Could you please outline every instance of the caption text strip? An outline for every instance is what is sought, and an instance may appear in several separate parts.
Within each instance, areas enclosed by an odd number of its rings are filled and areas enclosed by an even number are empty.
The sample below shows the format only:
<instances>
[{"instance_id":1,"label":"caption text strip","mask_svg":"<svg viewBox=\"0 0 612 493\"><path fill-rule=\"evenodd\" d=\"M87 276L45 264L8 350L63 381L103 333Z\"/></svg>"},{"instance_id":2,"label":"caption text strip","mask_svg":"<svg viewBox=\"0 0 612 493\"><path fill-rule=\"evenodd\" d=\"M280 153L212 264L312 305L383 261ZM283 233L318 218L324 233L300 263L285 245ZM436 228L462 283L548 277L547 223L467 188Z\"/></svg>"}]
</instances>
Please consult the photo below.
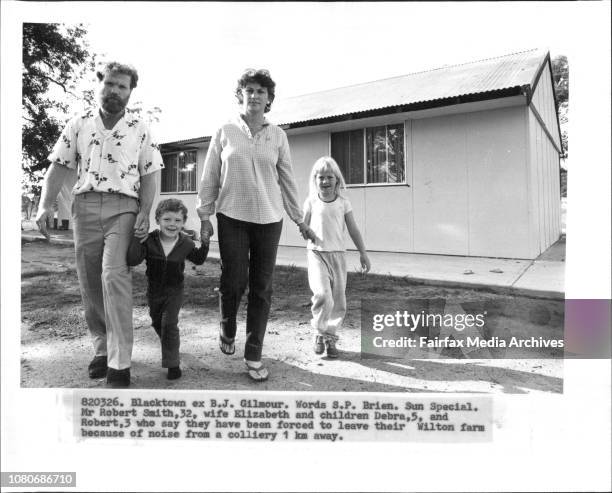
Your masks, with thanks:
<instances>
[{"instance_id":1,"label":"caption text strip","mask_svg":"<svg viewBox=\"0 0 612 493\"><path fill-rule=\"evenodd\" d=\"M158 398L159 394L150 394L146 392L115 393L90 391L74 391L74 432L79 439L103 438L215 440L263 440L267 441L312 440L336 442L346 440L375 441L476 442L486 442L492 440L492 405L490 397L483 396L473 397L409 398L393 396L375 397L369 395L341 397L324 395L311 396L278 394L246 399L244 395L222 394L172 393L170 397Z\"/></svg>"}]
</instances>

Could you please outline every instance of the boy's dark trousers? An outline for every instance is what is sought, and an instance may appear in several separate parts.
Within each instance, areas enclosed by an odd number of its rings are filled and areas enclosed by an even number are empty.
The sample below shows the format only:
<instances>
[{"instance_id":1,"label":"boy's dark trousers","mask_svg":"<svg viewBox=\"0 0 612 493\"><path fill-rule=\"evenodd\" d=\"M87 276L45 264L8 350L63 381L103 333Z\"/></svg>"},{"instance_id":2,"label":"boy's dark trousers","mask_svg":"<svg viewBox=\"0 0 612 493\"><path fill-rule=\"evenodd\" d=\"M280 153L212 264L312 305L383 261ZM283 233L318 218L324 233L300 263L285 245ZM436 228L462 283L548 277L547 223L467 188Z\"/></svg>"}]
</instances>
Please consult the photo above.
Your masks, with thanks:
<instances>
[{"instance_id":1,"label":"boy's dark trousers","mask_svg":"<svg viewBox=\"0 0 612 493\"><path fill-rule=\"evenodd\" d=\"M183 303L183 285L154 290L148 290L147 295L152 324L161 341L162 357L162 368L172 368L180 366L179 352L180 344L180 338L178 326L178 315Z\"/></svg>"}]
</instances>

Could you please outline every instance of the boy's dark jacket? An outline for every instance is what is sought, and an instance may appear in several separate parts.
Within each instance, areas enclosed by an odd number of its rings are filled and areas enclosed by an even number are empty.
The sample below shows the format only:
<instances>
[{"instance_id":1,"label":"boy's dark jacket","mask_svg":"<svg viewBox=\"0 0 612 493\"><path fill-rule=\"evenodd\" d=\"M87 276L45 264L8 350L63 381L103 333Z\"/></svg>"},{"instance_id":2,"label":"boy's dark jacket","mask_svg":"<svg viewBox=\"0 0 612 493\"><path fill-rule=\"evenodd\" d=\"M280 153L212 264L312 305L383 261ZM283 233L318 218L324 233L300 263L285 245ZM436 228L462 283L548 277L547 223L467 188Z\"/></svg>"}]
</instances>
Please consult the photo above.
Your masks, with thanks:
<instances>
[{"instance_id":1,"label":"boy's dark jacket","mask_svg":"<svg viewBox=\"0 0 612 493\"><path fill-rule=\"evenodd\" d=\"M133 237L128 249L127 258L127 265L132 266L139 265L145 258L147 267L146 274L149 281L149 288L157 291L166 287L177 287L183 284L184 276L185 258L197 265L203 264L207 257L209 248L204 244L198 249L192 239L188 237L181 232L175 246L166 258L159 236L159 229L149 233L145 242L141 243L138 238Z\"/></svg>"}]
</instances>

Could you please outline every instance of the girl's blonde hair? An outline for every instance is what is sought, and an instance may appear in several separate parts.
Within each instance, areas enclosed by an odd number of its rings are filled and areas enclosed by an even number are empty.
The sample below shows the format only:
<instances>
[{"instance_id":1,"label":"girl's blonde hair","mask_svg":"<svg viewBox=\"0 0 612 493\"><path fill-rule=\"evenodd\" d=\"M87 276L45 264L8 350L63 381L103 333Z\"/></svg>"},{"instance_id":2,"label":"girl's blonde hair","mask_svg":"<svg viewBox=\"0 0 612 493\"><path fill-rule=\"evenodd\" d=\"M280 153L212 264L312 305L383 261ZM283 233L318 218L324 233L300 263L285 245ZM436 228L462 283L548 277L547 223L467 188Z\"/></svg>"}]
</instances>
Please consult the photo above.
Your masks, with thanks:
<instances>
[{"instance_id":1,"label":"girl's blonde hair","mask_svg":"<svg viewBox=\"0 0 612 493\"><path fill-rule=\"evenodd\" d=\"M322 171L328 169L336 176L336 187L335 191L337 195L342 195L346 188L346 183L339 166L333 158L329 156L325 156L320 158L315 162L311 171L309 183L310 197L316 197L318 193L316 181L316 176Z\"/></svg>"}]
</instances>

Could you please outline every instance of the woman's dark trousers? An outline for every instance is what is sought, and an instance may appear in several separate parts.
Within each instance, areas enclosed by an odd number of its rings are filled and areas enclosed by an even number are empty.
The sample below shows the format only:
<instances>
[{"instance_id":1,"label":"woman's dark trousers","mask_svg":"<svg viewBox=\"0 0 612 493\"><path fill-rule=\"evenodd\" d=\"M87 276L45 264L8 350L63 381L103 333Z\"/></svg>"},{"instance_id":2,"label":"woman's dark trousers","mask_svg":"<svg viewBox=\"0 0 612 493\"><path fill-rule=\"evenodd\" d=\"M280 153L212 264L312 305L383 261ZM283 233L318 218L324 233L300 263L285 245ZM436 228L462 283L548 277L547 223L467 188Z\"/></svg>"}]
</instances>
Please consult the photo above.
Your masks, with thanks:
<instances>
[{"instance_id":1,"label":"woman's dark trousers","mask_svg":"<svg viewBox=\"0 0 612 493\"><path fill-rule=\"evenodd\" d=\"M257 361L261 359L263 343L270 309L273 289L273 275L282 226L282 220L276 223L262 224L253 223L232 219L218 212L217 217L219 245L221 261L220 300L221 331L225 338L234 339L236 335L236 318L241 299L248 283L249 289L247 303L246 340L244 358L251 361Z\"/></svg>"}]
</instances>

